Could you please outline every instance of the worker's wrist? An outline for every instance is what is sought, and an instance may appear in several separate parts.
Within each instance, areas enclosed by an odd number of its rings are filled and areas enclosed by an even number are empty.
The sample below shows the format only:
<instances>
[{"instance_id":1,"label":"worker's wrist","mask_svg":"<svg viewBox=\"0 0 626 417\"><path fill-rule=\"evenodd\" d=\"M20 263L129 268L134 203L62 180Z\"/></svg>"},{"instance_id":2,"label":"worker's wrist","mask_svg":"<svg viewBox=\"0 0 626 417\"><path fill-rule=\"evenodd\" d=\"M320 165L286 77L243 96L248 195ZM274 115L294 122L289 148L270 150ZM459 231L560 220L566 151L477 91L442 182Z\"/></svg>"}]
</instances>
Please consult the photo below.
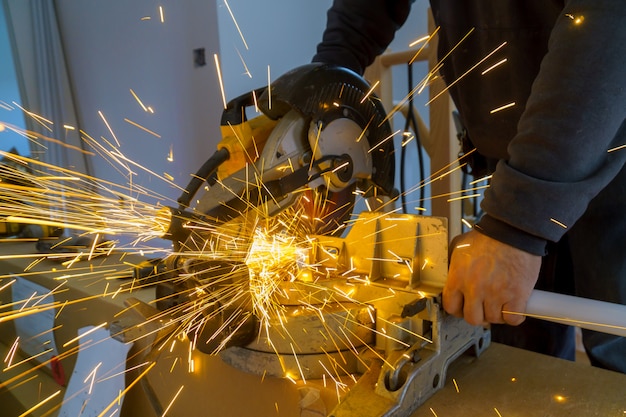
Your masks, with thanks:
<instances>
[{"instance_id":1,"label":"worker's wrist","mask_svg":"<svg viewBox=\"0 0 626 417\"><path fill-rule=\"evenodd\" d=\"M345 50L338 50L320 51L312 58L312 63L318 63L331 64L350 69L360 75L363 75L364 70L356 57L347 49Z\"/></svg>"},{"instance_id":2,"label":"worker's wrist","mask_svg":"<svg viewBox=\"0 0 626 417\"><path fill-rule=\"evenodd\" d=\"M485 214L475 226L475 230L480 232L492 238L524 251L535 255L542 256L546 254L546 247L547 241L544 239L526 232L499 220L487 214Z\"/></svg>"}]
</instances>

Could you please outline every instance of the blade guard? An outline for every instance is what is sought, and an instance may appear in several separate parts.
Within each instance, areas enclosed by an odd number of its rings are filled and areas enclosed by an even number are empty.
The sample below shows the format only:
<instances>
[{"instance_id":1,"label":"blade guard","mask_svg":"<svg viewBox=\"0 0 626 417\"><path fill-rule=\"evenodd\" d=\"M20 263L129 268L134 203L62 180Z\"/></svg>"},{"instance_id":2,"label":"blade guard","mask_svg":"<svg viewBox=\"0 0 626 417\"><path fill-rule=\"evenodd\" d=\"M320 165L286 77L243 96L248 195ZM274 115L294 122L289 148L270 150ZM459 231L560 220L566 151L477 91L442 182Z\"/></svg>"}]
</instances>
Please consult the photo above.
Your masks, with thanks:
<instances>
[{"instance_id":1,"label":"blade guard","mask_svg":"<svg viewBox=\"0 0 626 417\"><path fill-rule=\"evenodd\" d=\"M262 112L272 119L278 119L294 109L315 126L327 126L334 120L345 118L352 120L365 132L363 136L367 138L367 152L371 158L371 181L379 188L376 192L386 195L392 195L395 171L394 146L391 137L391 128L382 104L370 91L370 85L360 76L347 68L321 63L313 63L298 67L286 73L273 82L259 97L258 105ZM370 188L361 184L360 188L371 192ZM311 147L316 147L312 142Z\"/></svg>"}]
</instances>

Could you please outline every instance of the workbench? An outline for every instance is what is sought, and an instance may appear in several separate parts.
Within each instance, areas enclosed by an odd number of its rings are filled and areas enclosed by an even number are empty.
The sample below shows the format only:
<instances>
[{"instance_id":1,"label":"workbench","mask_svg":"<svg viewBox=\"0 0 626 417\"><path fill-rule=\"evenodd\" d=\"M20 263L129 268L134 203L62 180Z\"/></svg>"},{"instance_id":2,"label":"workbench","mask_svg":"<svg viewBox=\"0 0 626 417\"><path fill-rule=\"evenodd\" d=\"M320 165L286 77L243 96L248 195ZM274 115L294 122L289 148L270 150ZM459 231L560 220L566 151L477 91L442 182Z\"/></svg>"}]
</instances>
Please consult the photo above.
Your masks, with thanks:
<instances>
[{"instance_id":1,"label":"workbench","mask_svg":"<svg viewBox=\"0 0 626 417\"><path fill-rule=\"evenodd\" d=\"M556 417L583 416L626 417L626 375L594 368L585 363L566 361L493 343L478 359L468 354L460 357L448 369L446 385L415 412L412 417L448 417L452 416L479 417ZM334 389L325 392L320 381L294 382L289 380L251 375L226 365L219 357L192 352L196 368L193 374L181 362L187 355L188 344L178 343L174 348L163 352L149 375L150 384L162 406L167 406L180 389L180 395L168 411L167 417L219 416L224 417L322 417L329 411L336 400ZM68 281L68 290L58 296L68 299L79 297L94 297L74 305L65 307L55 319L55 335L60 344L74 337L79 327L109 321L125 307L124 300L130 296L149 302L155 298L153 288L146 288L112 297L118 287L129 280L106 280L91 276ZM26 363L18 369L0 373L0 381L6 381L28 368L32 370L27 382L16 381L10 385L10 390L0 390L1 416L18 417L43 398L58 390L64 391L44 369L32 369L33 363ZM154 412L139 383L125 397L120 416L162 417ZM54 289L58 284L58 276L63 272L56 261L42 261L23 275L43 286ZM86 270L127 271L140 257L126 257L121 261L118 254L107 259L101 258L76 265ZM19 275L34 259L6 257L0 260L0 276ZM0 355L3 359L16 335L10 323L0 323ZM319 390L322 407L301 412L299 400L311 390ZM33 252L33 244L0 245L1 254L23 255ZM59 411L47 406L34 411L31 416L57 416ZM69 378L76 359L71 357L65 360L65 373ZM0 301L4 304L10 301L5 292L0 292ZM135 376L128 374L127 385Z\"/></svg>"},{"instance_id":2,"label":"workbench","mask_svg":"<svg viewBox=\"0 0 626 417\"><path fill-rule=\"evenodd\" d=\"M472 417L570 417L581 416L626 417L626 375L593 367L585 363L568 361L495 343L490 346L479 358L462 356L449 369L445 387L428 400L411 417L457 416Z\"/></svg>"}]
</instances>

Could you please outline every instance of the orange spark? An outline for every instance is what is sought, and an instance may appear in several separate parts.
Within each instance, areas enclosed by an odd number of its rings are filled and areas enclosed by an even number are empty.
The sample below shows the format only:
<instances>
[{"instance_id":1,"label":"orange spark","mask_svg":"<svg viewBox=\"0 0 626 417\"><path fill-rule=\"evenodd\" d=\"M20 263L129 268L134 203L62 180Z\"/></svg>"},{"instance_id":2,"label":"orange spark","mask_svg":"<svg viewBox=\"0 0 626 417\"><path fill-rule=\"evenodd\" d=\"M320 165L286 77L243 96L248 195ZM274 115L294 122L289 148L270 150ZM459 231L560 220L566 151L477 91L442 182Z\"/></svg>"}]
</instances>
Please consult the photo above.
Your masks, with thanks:
<instances>
[{"instance_id":1,"label":"orange spark","mask_svg":"<svg viewBox=\"0 0 626 417\"><path fill-rule=\"evenodd\" d=\"M241 30L230 7L227 0L223 0L231 17L239 34L246 49L247 50L249 49L245 39Z\"/></svg>"},{"instance_id":2,"label":"orange spark","mask_svg":"<svg viewBox=\"0 0 626 417\"><path fill-rule=\"evenodd\" d=\"M510 108L516 105L516 103L514 102L510 102L512 103L509 103L500 107L493 109L490 112L490 114L493 114L508 108Z\"/></svg>"},{"instance_id":3,"label":"orange spark","mask_svg":"<svg viewBox=\"0 0 626 417\"><path fill-rule=\"evenodd\" d=\"M125 121L134 126L139 128L152 135L158 138L162 138L160 137L162 136L148 129L141 125L126 118L124 118Z\"/></svg>"},{"instance_id":4,"label":"orange spark","mask_svg":"<svg viewBox=\"0 0 626 417\"><path fill-rule=\"evenodd\" d=\"M164 23L165 19L164 14L164 10L163 6L159 6L159 11L160 19L161 23Z\"/></svg>"},{"instance_id":5,"label":"orange spark","mask_svg":"<svg viewBox=\"0 0 626 417\"><path fill-rule=\"evenodd\" d=\"M109 131L114 139L118 147L122 146L121 145L112 129L102 112L103 111L98 111L98 113L104 122Z\"/></svg>"},{"instance_id":6,"label":"orange spark","mask_svg":"<svg viewBox=\"0 0 626 417\"><path fill-rule=\"evenodd\" d=\"M130 91L132 95L135 99L140 105L143 109L143 110L147 112L148 110L146 107L134 91L133 89L130 89Z\"/></svg>"},{"instance_id":7,"label":"orange spark","mask_svg":"<svg viewBox=\"0 0 626 417\"><path fill-rule=\"evenodd\" d=\"M226 109L227 105L226 97L223 84L222 75L219 62L218 55L214 53L214 59L220 87L223 103L224 109Z\"/></svg>"}]
</instances>

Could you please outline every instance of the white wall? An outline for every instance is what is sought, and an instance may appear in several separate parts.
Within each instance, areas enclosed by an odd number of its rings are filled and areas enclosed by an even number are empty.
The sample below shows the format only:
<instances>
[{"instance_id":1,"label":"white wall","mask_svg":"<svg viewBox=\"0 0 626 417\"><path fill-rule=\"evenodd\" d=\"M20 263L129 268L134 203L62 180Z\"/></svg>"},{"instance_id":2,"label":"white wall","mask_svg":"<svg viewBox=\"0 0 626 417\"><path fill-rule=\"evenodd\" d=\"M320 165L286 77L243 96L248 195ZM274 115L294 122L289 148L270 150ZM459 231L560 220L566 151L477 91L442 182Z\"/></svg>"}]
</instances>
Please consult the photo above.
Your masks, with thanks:
<instances>
[{"instance_id":1,"label":"white wall","mask_svg":"<svg viewBox=\"0 0 626 417\"><path fill-rule=\"evenodd\" d=\"M267 69L269 65L272 80L294 67L309 63L321 38L326 22L326 12L333 0L266 0L260 1L238 0L227 0L233 15L233 19L224 0L217 0L221 57L220 57L224 71L224 84L227 96L231 98L267 84ZM428 5L428 0L416 0L406 24L398 32L389 49L398 51L408 48L409 43L425 34L427 30L426 12ZM406 94L406 86L399 81L398 95ZM397 75L401 77L405 69L401 68ZM243 37L239 34L235 21L238 25Z\"/></svg>"},{"instance_id":2,"label":"white wall","mask_svg":"<svg viewBox=\"0 0 626 417\"><path fill-rule=\"evenodd\" d=\"M160 175L166 173L174 177L174 183L185 186L191 176L213 151L219 135L217 125L222 106L214 66L194 67L193 49L204 47L208 56L219 51L215 1L209 0L162 1L142 0L57 0L57 12L82 129L95 139L105 138L110 141L115 141L98 112L104 115L121 145L120 150L131 159ZM142 174L132 180L174 200L181 192L152 175ZM95 157L93 161L94 176L121 183L127 180L101 158ZM154 108L154 114L145 111L132 95L131 88L145 105ZM126 118L161 136L157 137L129 123ZM174 162L167 162L170 146L173 150ZM160 20L159 4L163 6L164 22Z\"/></svg>"},{"instance_id":3,"label":"white wall","mask_svg":"<svg viewBox=\"0 0 626 417\"><path fill-rule=\"evenodd\" d=\"M267 85L268 71L269 65L271 80L275 79L285 72L297 66L310 62L325 26L326 11L330 6L332 0L266 0L260 1L238 0L227 0L234 17L233 20L224 0L218 0L218 13L221 59L224 70L224 85L227 96L231 98L256 88ZM244 37L239 34L235 21Z\"/></svg>"}]
</instances>

